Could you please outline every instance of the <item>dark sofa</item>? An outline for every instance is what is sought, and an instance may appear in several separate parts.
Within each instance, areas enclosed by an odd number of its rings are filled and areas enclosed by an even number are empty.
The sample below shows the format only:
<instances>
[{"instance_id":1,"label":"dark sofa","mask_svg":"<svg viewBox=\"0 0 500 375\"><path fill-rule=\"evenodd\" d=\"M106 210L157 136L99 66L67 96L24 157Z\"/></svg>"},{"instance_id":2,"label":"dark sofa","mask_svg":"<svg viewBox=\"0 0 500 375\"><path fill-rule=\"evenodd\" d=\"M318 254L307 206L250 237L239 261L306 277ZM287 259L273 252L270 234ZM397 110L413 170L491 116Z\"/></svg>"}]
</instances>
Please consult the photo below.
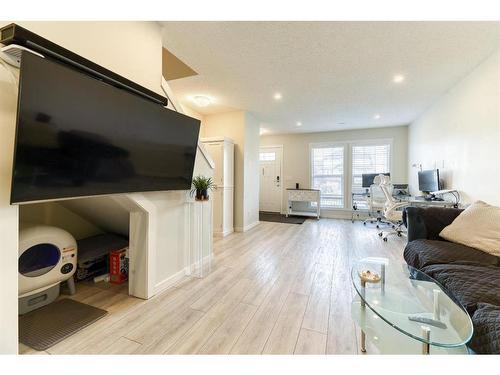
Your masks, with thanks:
<instances>
[{"instance_id":1,"label":"dark sofa","mask_svg":"<svg viewBox=\"0 0 500 375\"><path fill-rule=\"evenodd\" d=\"M474 328L474 334L468 345L474 352L488 354L500 354L500 258L470 247L446 241L438 236L442 229L453 221L463 211L458 209L430 207L426 208L418 207L408 207L405 212L405 222L408 229L408 243L404 251L404 259L410 265L422 271L435 279L445 288L464 306L471 316Z\"/></svg>"}]
</instances>

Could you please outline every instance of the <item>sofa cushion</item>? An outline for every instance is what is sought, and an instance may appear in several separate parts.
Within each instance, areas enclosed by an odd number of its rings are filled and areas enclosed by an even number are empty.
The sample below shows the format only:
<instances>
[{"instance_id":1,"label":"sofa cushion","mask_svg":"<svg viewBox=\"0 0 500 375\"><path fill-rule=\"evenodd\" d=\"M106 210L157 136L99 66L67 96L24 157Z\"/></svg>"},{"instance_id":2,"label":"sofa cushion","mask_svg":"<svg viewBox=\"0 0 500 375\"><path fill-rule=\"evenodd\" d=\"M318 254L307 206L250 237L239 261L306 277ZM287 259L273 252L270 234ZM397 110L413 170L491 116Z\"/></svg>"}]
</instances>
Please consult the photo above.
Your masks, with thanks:
<instances>
[{"instance_id":1,"label":"sofa cushion","mask_svg":"<svg viewBox=\"0 0 500 375\"><path fill-rule=\"evenodd\" d=\"M432 277L442 285L447 290L464 306L471 316L473 315L476 310L479 303L488 303L494 305L500 306L499 279L500 281L500 267L492 266L465 264L436 264L422 268L423 272Z\"/></svg>"},{"instance_id":2,"label":"sofa cushion","mask_svg":"<svg viewBox=\"0 0 500 375\"><path fill-rule=\"evenodd\" d=\"M404 251L404 258L407 263L415 268L420 269L427 266L435 264L452 263L488 265L500 265L500 257L485 253L467 246L445 241L419 239L408 243Z\"/></svg>"},{"instance_id":3,"label":"sofa cushion","mask_svg":"<svg viewBox=\"0 0 500 375\"><path fill-rule=\"evenodd\" d=\"M404 211L403 220L408 229L408 242L418 239L443 240L439 235L439 234L445 227L452 223L463 210L461 209L437 207L407 207Z\"/></svg>"},{"instance_id":4,"label":"sofa cushion","mask_svg":"<svg viewBox=\"0 0 500 375\"><path fill-rule=\"evenodd\" d=\"M500 306L483 303L479 303L476 311L472 317L474 328L474 333L473 337L469 343L469 347L478 353L487 354L500 354Z\"/></svg>"},{"instance_id":5,"label":"sofa cushion","mask_svg":"<svg viewBox=\"0 0 500 375\"><path fill-rule=\"evenodd\" d=\"M439 235L446 240L472 247L493 255L500 256L500 207L493 206L481 201L477 201L466 209L449 225L442 230Z\"/></svg>"}]
</instances>

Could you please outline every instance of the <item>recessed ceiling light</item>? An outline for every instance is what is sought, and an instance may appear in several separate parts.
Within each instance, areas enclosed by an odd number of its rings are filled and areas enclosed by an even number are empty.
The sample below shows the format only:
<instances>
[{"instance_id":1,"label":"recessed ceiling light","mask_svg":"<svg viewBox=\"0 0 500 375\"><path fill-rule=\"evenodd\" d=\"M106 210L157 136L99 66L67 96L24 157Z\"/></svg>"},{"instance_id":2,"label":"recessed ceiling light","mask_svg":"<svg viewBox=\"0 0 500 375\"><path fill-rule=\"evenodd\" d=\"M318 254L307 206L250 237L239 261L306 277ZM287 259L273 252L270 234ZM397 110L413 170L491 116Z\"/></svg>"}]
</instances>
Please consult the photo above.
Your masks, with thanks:
<instances>
[{"instance_id":1,"label":"recessed ceiling light","mask_svg":"<svg viewBox=\"0 0 500 375\"><path fill-rule=\"evenodd\" d=\"M393 82L396 83L402 83L405 79L404 75L400 74L398 74L393 77Z\"/></svg>"},{"instance_id":2,"label":"recessed ceiling light","mask_svg":"<svg viewBox=\"0 0 500 375\"><path fill-rule=\"evenodd\" d=\"M192 97L192 101L198 106L201 107L205 107L211 104L212 103L212 99L210 97L203 95L196 95Z\"/></svg>"},{"instance_id":3,"label":"recessed ceiling light","mask_svg":"<svg viewBox=\"0 0 500 375\"><path fill-rule=\"evenodd\" d=\"M301 125L302 127L302 123L300 121L296 123L296 126L300 127Z\"/></svg>"},{"instance_id":4,"label":"recessed ceiling light","mask_svg":"<svg viewBox=\"0 0 500 375\"><path fill-rule=\"evenodd\" d=\"M376 120L377 120L381 118L381 115L380 114L376 114L372 117Z\"/></svg>"},{"instance_id":5,"label":"recessed ceiling light","mask_svg":"<svg viewBox=\"0 0 500 375\"><path fill-rule=\"evenodd\" d=\"M274 99L277 100L281 100L282 98L282 94L280 92L276 92L273 96Z\"/></svg>"}]
</instances>

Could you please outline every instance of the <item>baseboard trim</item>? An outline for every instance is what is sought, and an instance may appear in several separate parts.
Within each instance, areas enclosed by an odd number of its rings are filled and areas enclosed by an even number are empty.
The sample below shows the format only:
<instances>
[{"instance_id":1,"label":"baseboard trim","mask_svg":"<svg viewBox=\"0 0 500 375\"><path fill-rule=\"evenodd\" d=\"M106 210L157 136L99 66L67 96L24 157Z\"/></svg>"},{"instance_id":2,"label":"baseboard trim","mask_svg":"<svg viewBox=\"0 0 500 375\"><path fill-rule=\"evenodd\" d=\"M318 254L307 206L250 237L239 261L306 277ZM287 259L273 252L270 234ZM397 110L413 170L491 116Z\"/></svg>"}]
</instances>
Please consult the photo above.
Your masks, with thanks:
<instances>
[{"instance_id":1,"label":"baseboard trim","mask_svg":"<svg viewBox=\"0 0 500 375\"><path fill-rule=\"evenodd\" d=\"M176 273L165 279L155 284L154 291L154 295L156 295L168 289L169 289L177 283L187 274L188 268L187 266Z\"/></svg>"},{"instance_id":2,"label":"baseboard trim","mask_svg":"<svg viewBox=\"0 0 500 375\"><path fill-rule=\"evenodd\" d=\"M320 214L320 218L344 219L346 219L350 220L353 218L352 211L350 210L321 210ZM363 220L369 215L364 215L364 214L360 212L356 212L354 216L354 220Z\"/></svg>"},{"instance_id":3,"label":"baseboard trim","mask_svg":"<svg viewBox=\"0 0 500 375\"><path fill-rule=\"evenodd\" d=\"M256 222L246 225L248 226L242 227L236 227L234 228L236 232L245 232L251 229L260 224L260 221L254 221Z\"/></svg>"},{"instance_id":4,"label":"baseboard trim","mask_svg":"<svg viewBox=\"0 0 500 375\"><path fill-rule=\"evenodd\" d=\"M234 229L232 229L222 232L215 232L212 234L216 237L221 238L225 237L230 234L234 232Z\"/></svg>"},{"instance_id":5,"label":"baseboard trim","mask_svg":"<svg viewBox=\"0 0 500 375\"><path fill-rule=\"evenodd\" d=\"M155 285L153 297L171 288L180 281L183 277L187 276L191 276L190 268L198 268L198 262L194 262L191 266L187 266L171 276L160 282ZM206 264L209 260L213 262L213 254L209 254L203 258L203 263Z\"/></svg>"}]
</instances>

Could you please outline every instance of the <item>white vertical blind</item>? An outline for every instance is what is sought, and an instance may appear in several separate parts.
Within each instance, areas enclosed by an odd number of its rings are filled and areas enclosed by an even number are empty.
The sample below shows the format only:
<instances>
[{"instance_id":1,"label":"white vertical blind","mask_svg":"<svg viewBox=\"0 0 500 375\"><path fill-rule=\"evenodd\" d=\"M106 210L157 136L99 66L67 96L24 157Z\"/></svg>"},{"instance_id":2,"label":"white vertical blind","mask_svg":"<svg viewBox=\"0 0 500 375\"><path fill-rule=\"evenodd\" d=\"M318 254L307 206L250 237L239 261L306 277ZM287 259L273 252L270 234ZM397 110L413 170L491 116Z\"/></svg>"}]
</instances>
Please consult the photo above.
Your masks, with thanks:
<instances>
[{"instance_id":1,"label":"white vertical blind","mask_svg":"<svg viewBox=\"0 0 500 375\"><path fill-rule=\"evenodd\" d=\"M345 199L344 196L344 146L320 146L316 147L312 147L311 152L312 188L321 190L321 207L326 208L343 208Z\"/></svg>"},{"instance_id":2,"label":"white vertical blind","mask_svg":"<svg viewBox=\"0 0 500 375\"><path fill-rule=\"evenodd\" d=\"M362 174L371 173L385 173L390 172L391 149L391 145L387 143L382 144L364 144L352 145L352 193L359 193L363 191L362 184Z\"/></svg>"}]
</instances>

